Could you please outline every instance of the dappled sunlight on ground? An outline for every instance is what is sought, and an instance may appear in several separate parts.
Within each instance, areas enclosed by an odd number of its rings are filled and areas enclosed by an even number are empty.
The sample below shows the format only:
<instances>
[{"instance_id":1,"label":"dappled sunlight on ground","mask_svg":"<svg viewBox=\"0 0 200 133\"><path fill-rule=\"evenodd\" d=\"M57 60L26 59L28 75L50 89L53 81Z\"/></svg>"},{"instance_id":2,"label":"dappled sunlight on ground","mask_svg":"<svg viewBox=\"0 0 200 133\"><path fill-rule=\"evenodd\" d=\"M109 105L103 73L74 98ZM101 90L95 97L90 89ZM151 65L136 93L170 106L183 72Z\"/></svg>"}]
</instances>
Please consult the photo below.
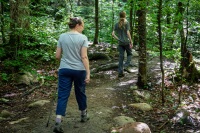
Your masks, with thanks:
<instances>
[{"instance_id":1,"label":"dappled sunlight on ground","mask_svg":"<svg viewBox=\"0 0 200 133\"><path fill-rule=\"evenodd\" d=\"M164 60L165 80L164 94L165 98L165 103L162 107L161 90L161 76L159 60L159 57L153 57L151 61L147 61L148 65L147 71L148 77L148 84L155 89L144 90L150 92L150 99L146 100L137 99L133 94L133 89L129 86L136 86L134 89L138 90L137 85L138 67L131 67L132 73L125 72L125 77L121 78L118 78L118 73L116 68L112 68L111 70L99 71L96 73L92 73L90 84L87 85L88 107L88 112L90 113L91 119L85 124L80 124L79 121L79 111L78 111L74 93L74 88L69 100L69 107L67 111L67 115L64 119L64 129L70 133L109 133L110 129L114 124L113 121L113 117L121 115L132 117L137 121L141 121L147 123L150 127L153 133L187 133L195 133L199 132L199 129L193 125L177 125L172 128L172 124L170 120L173 116L178 104L179 97L180 95L181 103L178 108L183 108L189 111L191 116L196 124L200 123L200 83L192 84L182 84L182 91L180 84L172 82L172 77L174 74L174 70L177 64L169 60ZM27 104L38 99L51 99L53 93L55 93L55 88L51 87L51 85L57 86L57 79L56 72L51 67L50 71L45 72L42 68L38 73L52 75L56 77L55 79L48 82L45 79L45 84L25 97L21 98L20 96L24 91L29 89L29 87L26 88L6 85L5 87L0 87L1 95L4 98L9 100L6 104L2 104L0 107L13 112L15 116L1 123L4 130L19 133L26 133L32 131L35 133L43 132L44 133L49 133L52 129L55 116L55 102L53 109L54 112L51 118L51 126L48 128L43 128L46 123L46 119L49 113L50 105L46 105L42 108L34 109L27 108ZM138 102L144 102L148 103L153 107L153 111L145 112L127 107L131 103L135 103ZM19 124L9 125L8 122L27 116L30 116L30 120ZM106 64L107 62L94 61L90 63L92 67ZM137 58L134 56L134 62L137 62ZM145 91L141 89L140 91Z\"/></svg>"},{"instance_id":2,"label":"dappled sunlight on ground","mask_svg":"<svg viewBox=\"0 0 200 133\"><path fill-rule=\"evenodd\" d=\"M138 68L134 68L136 69L132 68L130 69L131 73L137 73L138 72Z\"/></svg>"},{"instance_id":3,"label":"dappled sunlight on ground","mask_svg":"<svg viewBox=\"0 0 200 133\"><path fill-rule=\"evenodd\" d=\"M137 82L137 80L133 79L134 80L130 80L121 82L118 83L118 86L124 86L132 84Z\"/></svg>"}]
</instances>

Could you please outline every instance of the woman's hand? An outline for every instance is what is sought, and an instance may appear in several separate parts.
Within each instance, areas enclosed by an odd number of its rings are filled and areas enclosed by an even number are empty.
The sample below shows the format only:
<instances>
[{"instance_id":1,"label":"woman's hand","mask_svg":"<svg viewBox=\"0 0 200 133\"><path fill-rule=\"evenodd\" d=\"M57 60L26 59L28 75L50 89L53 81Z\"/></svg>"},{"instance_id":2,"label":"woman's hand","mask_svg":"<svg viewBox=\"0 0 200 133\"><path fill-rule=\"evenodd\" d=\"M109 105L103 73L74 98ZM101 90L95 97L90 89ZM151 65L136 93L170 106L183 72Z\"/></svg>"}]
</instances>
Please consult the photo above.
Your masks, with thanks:
<instances>
[{"instance_id":1,"label":"woman's hand","mask_svg":"<svg viewBox=\"0 0 200 133\"><path fill-rule=\"evenodd\" d=\"M133 46L133 44L131 43L129 45L131 49Z\"/></svg>"},{"instance_id":2,"label":"woman's hand","mask_svg":"<svg viewBox=\"0 0 200 133\"><path fill-rule=\"evenodd\" d=\"M90 81L90 75L87 75L85 81L87 83L91 82Z\"/></svg>"}]
</instances>

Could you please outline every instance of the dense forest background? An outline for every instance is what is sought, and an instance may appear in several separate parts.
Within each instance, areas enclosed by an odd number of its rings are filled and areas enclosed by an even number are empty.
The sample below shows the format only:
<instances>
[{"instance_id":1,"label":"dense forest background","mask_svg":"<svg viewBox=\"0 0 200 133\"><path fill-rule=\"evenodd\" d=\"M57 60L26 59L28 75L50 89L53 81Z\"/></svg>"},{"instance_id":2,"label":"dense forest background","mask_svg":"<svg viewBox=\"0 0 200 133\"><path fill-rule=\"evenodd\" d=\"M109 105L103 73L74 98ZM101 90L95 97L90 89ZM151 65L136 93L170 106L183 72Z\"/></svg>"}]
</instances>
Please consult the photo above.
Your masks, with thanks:
<instances>
[{"instance_id":1,"label":"dense forest background","mask_svg":"<svg viewBox=\"0 0 200 133\"><path fill-rule=\"evenodd\" d=\"M195 0L181 1L163 1L153 0L148 2L144 0L132 1L133 0L125 1L104 0L88 1L87 0L81 1L73 1L55 0L57 1L35 0L16 1L10 0L9 2L1 0L1 43L0 47L1 69L1 80L7 81L11 78L10 74L26 69L31 69L41 63L55 63L54 57L55 47L59 34L67 31L67 22L70 16L79 16L83 18L86 24L84 34L88 36L89 40L95 44L93 45L99 45L103 42L108 43L112 45L116 45L116 41L111 36L113 26L117 21L119 11L124 10L127 12L127 17L131 24L131 34L133 38L135 47L140 48L141 53L145 53L148 51L153 54L159 55L159 49L165 57L169 57L181 62L182 68L188 67L191 61L187 61L191 54L195 57L199 57L199 43L200 39L199 30L199 2ZM145 59L146 58L144 54L140 54L141 58ZM146 76L146 73L141 71L142 76ZM141 85L144 85L146 81L142 81ZM145 64L140 66L141 67L147 66ZM113 50L108 48L108 52ZM190 72L195 70L186 70ZM157 34L162 33L162 36ZM187 55L183 53L188 53ZM146 80L144 77L142 79Z\"/></svg>"},{"instance_id":2,"label":"dense forest background","mask_svg":"<svg viewBox=\"0 0 200 133\"><path fill-rule=\"evenodd\" d=\"M111 36L113 26L118 20L118 13L123 10L127 12L127 18L131 25L131 33L134 43L134 48L139 51L141 59L139 60L141 77L138 77L138 82L143 87L146 83L146 74L145 70L146 64L140 62L146 62L146 53L152 54L156 56L162 56L173 59L180 64L179 68L181 73L186 72L186 75L192 75L193 80L197 80L199 76L194 76L198 73L191 63L194 58L199 58L200 30L199 8L200 3L196 0L170 0L165 1L159 0L153 0L149 1L141 0L97 0L93 1L85 0L78 0L74 1L68 0L26 0L22 1L18 0L9 0L9 2L1 0L0 6L1 32L0 49L1 81L10 81L12 78L11 74L29 69L31 70L39 64L48 63L52 64L55 63L54 53L58 38L60 34L68 30L67 23L68 19L73 16L76 17L78 16L83 18L85 22L85 29L83 33L87 36L93 45L101 45L102 43L106 43L110 45L116 45L117 43ZM112 52L112 48L107 48L107 53Z\"/></svg>"},{"instance_id":3,"label":"dense forest background","mask_svg":"<svg viewBox=\"0 0 200 133\"><path fill-rule=\"evenodd\" d=\"M200 1L196 0L8 0L0 0L0 97L0 105L1 109L0 120L4 132L17 131L21 133L30 131L49 132L50 129L44 128L42 124L47 121L43 119L47 114L49 105L36 109L30 109L28 104L39 99L44 99L48 100L54 96L57 84L57 71L59 63L55 58L55 52L58 38L60 34L69 30L67 24L70 17L80 17L84 20L85 28L83 32L88 38L90 42L88 50L88 54L91 65L91 82L88 86L88 94L90 99L91 108L90 113L94 116L98 115L100 117L93 117L90 123L86 124L87 133L91 130L95 132L99 129L99 132L110 130L111 114L107 113L96 114L96 110L104 111L110 108L113 116L123 114L147 123L153 132L185 133L187 128L192 133L199 132L200 118L199 116L200 112L200 44ZM117 79L117 64L118 60L117 41L112 38L111 34L114 24L118 22L118 16L120 11L125 11L127 15L126 17L130 24L130 32L134 42L133 51L137 55L133 57L133 72L126 75L125 78ZM141 111L136 109L128 108L130 103L135 102L146 103L153 106L152 111ZM20 120L25 116L29 116L31 120L18 125L10 124L14 120ZM65 127L68 131L80 133L81 128ZM72 115L66 118L76 117L75 113L76 105L73 104L71 110ZM140 98L147 92L147 99ZM138 97L132 94L134 92L139 93ZM109 118L109 124L103 121ZM180 124L176 127L173 126L176 122ZM180 117L178 114L187 114ZM72 125L74 121L69 120Z\"/></svg>"}]
</instances>

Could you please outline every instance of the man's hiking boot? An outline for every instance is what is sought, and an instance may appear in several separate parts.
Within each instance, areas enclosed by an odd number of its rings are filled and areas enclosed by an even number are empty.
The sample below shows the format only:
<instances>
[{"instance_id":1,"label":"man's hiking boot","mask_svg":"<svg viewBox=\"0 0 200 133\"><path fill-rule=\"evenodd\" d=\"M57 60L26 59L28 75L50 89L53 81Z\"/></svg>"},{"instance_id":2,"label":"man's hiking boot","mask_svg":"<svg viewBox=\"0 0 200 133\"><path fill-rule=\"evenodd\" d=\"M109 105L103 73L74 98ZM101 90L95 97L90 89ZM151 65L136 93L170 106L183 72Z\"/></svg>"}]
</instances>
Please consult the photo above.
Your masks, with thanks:
<instances>
[{"instance_id":1,"label":"man's hiking boot","mask_svg":"<svg viewBox=\"0 0 200 133\"><path fill-rule=\"evenodd\" d=\"M61 123L56 123L53 130L54 133L64 133L64 132L62 128Z\"/></svg>"},{"instance_id":2,"label":"man's hiking boot","mask_svg":"<svg viewBox=\"0 0 200 133\"><path fill-rule=\"evenodd\" d=\"M89 117L87 111L86 112L84 115L81 115L81 122L85 122L89 120Z\"/></svg>"}]
</instances>

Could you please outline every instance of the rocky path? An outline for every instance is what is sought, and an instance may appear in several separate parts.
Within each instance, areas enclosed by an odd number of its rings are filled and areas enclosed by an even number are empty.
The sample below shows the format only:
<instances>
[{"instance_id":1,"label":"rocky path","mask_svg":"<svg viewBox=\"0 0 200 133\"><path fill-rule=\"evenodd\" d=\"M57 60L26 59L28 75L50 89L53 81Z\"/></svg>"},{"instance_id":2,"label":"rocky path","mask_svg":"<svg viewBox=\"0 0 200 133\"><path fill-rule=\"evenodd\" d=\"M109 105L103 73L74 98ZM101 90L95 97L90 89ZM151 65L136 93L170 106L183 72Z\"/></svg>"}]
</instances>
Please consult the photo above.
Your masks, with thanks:
<instances>
[{"instance_id":1,"label":"rocky path","mask_svg":"<svg viewBox=\"0 0 200 133\"><path fill-rule=\"evenodd\" d=\"M78 109L74 94L74 90L72 90L69 100L67 109L67 113L63 120L63 128L66 133L109 133L112 127L115 126L113 119L117 114L117 110L120 105L120 98L117 93L119 89L124 89L128 86L133 83L133 80L129 81L133 77L127 73L124 78L120 79L117 78L117 71L106 71L101 73L100 73L93 78L91 82L87 87L88 105L88 111L90 118L89 122L83 123L80 122L80 113ZM56 103L54 103L53 112L49 123L49 127L46 127L47 120L49 113L49 108L51 107L51 103L48 103L43 106L39 108L34 108L31 112L27 113L21 115L22 118L28 118L16 124L8 125L3 128L5 128L2 133L8 132L11 133L51 133L53 129L54 122L55 116L55 107ZM42 99L37 99L40 100Z\"/></svg>"},{"instance_id":2,"label":"rocky path","mask_svg":"<svg viewBox=\"0 0 200 133\"><path fill-rule=\"evenodd\" d=\"M133 90L136 85L137 79L137 67L133 67L133 73L126 73L126 77L119 79L117 77L117 70L109 70L105 71L92 75L90 84L88 84L86 92L88 97L88 112L90 116L90 120L85 123L80 123L80 113L78 109L74 94L74 90L72 90L69 100L67 109L67 113L63 120L63 126L65 133L110 133L112 127L119 125L121 123L117 123L115 118L118 116L128 116L132 118L137 121L141 121L147 123L150 127L153 133L159 133L163 130L163 132L168 133L182 133L181 131L182 129L184 133L185 133L185 129L179 128L181 130L175 131L170 131L170 124L167 128L168 118L165 118L167 115L159 104L159 92L155 87L150 93L150 99L146 100L141 100L139 96L138 98L133 95ZM41 99L37 92L42 90L37 90L34 93L35 99L29 100L31 96L30 95L20 101L21 102L13 100L14 104L9 106L8 110L15 114L13 118L1 121L0 122L0 133L52 133L53 128L54 124L55 114L55 109L56 103L54 102L52 115L50 118L49 126L46 127L47 120L50 112L51 102L47 103L40 107L30 108L27 106L34 101L41 100L50 100L50 98L42 97L46 99ZM134 109L135 108L129 108L128 105L135 102L145 102L149 103L153 103L154 111L147 111L147 112ZM158 61L152 61L150 70L148 72L154 78L153 72L160 72L155 70L158 66L156 65ZM53 93L55 90L55 85L49 89L50 90L45 89L43 93ZM16 123L10 123L12 122L20 119L23 121ZM137 58L133 58L133 62L137 62ZM160 126L166 129L158 129ZM196 133L195 130L191 130L191 132ZM158 100L157 102L152 100ZM159 75L157 78L159 79Z\"/></svg>"}]
</instances>

